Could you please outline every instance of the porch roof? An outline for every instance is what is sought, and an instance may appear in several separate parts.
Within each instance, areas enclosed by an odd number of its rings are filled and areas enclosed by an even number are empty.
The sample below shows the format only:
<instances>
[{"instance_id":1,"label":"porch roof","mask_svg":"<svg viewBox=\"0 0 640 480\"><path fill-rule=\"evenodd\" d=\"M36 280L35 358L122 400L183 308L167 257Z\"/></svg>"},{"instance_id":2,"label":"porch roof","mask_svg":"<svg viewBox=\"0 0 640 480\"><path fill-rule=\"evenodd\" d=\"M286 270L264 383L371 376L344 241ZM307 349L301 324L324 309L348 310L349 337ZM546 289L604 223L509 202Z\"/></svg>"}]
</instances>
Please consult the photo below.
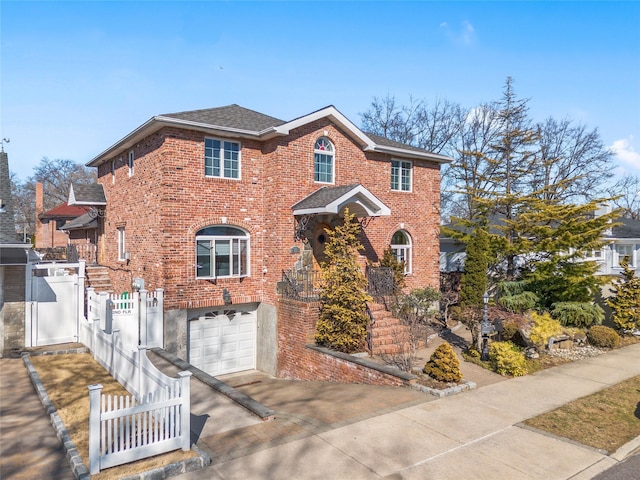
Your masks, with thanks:
<instances>
[{"instance_id":1,"label":"porch roof","mask_svg":"<svg viewBox=\"0 0 640 480\"><path fill-rule=\"evenodd\" d=\"M93 212L88 212L78 217L68 221L59 229L65 231L66 230L93 229L97 228L97 215Z\"/></svg>"},{"instance_id":2,"label":"porch roof","mask_svg":"<svg viewBox=\"0 0 640 480\"><path fill-rule=\"evenodd\" d=\"M361 184L352 184L343 186L329 187L323 187L308 196L295 204L291 207L295 216L317 214L341 214L345 208L349 208L350 212L359 217L389 216L391 212L389 208Z\"/></svg>"},{"instance_id":3,"label":"porch roof","mask_svg":"<svg viewBox=\"0 0 640 480\"><path fill-rule=\"evenodd\" d=\"M0 245L0 266L17 265L25 265L32 260L32 256L30 254L32 246L31 244L9 244L5 243Z\"/></svg>"},{"instance_id":4,"label":"porch roof","mask_svg":"<svg viewBox=\"0 0 640 480\"><path fill-rule=\"evenodd\" d=\"M106 198L103 185L99 184L73 184L72 182L70 189L68 202L68 205L87 205L91 206L95 205L102 206L106 206Z\"/></svg>"}]
</instances>

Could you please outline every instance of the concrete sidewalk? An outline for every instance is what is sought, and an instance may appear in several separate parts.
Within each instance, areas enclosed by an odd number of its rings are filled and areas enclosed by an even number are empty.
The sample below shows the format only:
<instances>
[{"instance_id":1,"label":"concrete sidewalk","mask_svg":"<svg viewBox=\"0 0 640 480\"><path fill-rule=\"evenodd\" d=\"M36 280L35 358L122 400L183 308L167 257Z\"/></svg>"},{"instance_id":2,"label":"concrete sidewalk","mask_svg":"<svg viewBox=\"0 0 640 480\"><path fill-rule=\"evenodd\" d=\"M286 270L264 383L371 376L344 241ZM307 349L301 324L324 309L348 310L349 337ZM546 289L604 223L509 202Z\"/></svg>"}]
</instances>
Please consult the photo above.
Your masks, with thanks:
<instances>
[{"instance_id":1,"label":"concrete sidewalk","mask_svg":"<svg viewBox=\"0 0 640 480\"><path fill-rule=\"evenodd\" d=\"M71 480L75 478L65 454L65 452L52 427L50 418L39 399L30 380L22 358L0 358L0 479L27 480L32 479Z\"/></svg>"},{"instance_id":2,"label":"concrete sidewalk","mask_svg":"<svg viewBox=\"0 0 640 480\"><path fill-rule=\"evenodd\" d=\"M559 479L587 480L617 463L621 458L606 455L593 449L525 428L518 424L527 419L640 374L640 343L588 359L559 366L527 376L496 383L454 396L426 402L327 430L221 462L203 470L177 477L182 480L209 478L229 480L264 479L425 479ZM349 403L336 398L336 403L342 403L342 408L350 409Z\"/></svg>"}]
</instances>

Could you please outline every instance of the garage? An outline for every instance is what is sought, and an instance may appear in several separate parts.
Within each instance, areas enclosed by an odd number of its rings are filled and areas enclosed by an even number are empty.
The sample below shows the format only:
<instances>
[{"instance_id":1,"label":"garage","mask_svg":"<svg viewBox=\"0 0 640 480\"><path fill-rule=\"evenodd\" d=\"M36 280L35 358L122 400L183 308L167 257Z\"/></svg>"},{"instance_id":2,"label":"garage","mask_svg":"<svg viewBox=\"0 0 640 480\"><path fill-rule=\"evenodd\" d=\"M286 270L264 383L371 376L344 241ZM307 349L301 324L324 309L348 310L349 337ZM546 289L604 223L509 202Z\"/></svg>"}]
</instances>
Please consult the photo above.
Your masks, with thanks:
<instances>
[{"instance_id":1,"label":"garage","mask_svg":"<svg viewBox=\"0 0 640 480\"><path fill-rule=\"evenodd\" d=\"M213 376L254 369L256 365L256 324L257 316L256 311L238 311L221 310L217 311L211 311L189 322L188 338L189 342L188 355L190 364Z\"/></svg>"}]
</instances>

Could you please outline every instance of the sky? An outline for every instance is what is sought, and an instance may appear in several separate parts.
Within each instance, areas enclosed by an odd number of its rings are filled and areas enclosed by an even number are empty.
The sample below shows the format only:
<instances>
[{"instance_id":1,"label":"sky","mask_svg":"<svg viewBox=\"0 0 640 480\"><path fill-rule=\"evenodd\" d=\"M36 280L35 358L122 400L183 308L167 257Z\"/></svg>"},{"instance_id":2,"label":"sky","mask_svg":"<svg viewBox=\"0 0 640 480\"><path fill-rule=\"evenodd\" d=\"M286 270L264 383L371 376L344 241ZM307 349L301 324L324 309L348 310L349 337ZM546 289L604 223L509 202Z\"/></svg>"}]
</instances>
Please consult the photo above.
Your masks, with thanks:
<instances>
[{"instance_id":1,"label":"sky","mask_svg":"<svg viewBox=\"0 0 640 480\"><path fill-rule=\"evenodd\" d=\"M358 126L375 97L394 96L399 103L408 103L411 97L431 103L442 98L468 108L500 99L507 76L513 77L517 97L527 99L532 120L565 119L598 130L605 145L615 151L615 173L640 175L640 2L588 1L507 1L442 2L430 1L329 1L225 1L0 1L0 135L12 170L24 181L43 157L86 163L155 115L236 104L288 121L332 104Z\"/></svg>"}]
</instances>

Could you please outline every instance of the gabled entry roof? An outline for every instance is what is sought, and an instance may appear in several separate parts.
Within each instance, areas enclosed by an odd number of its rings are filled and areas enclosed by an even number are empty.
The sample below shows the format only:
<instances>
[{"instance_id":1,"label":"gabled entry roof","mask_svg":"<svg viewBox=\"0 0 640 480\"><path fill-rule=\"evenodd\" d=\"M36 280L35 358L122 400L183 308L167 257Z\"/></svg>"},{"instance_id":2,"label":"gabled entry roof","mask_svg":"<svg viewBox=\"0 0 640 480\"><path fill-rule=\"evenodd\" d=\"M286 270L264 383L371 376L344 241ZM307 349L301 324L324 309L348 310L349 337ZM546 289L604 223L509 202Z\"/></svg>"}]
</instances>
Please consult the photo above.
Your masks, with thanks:
<instances>
[{"instance_id":1,"label":"gabled entry roof","mask_svg":"<svg viewBox=\"0 0 640 480\"><path fill-rule=\"evenodd\" d=\"M69 198L67 204L71 206L73 205L102 206L106 206L106 198L103 185L101 184L73 184L72 182L70 189Z\"/></svg>"},{"instance_id":2,"label":"gabled entry roof","mask_svg":"<svg viewBox=\"0 0 640 480\"><path fill-rule=\"evenodd\" d=\"M292 206L294 216L302 215L321 214L341 214L344 208L349 208L350 212L360 217L389 216L391 212L389 208L361 184L353 184L349 185L332 187L323 187L303 199Z\"/></svg>"}]
</instances>

